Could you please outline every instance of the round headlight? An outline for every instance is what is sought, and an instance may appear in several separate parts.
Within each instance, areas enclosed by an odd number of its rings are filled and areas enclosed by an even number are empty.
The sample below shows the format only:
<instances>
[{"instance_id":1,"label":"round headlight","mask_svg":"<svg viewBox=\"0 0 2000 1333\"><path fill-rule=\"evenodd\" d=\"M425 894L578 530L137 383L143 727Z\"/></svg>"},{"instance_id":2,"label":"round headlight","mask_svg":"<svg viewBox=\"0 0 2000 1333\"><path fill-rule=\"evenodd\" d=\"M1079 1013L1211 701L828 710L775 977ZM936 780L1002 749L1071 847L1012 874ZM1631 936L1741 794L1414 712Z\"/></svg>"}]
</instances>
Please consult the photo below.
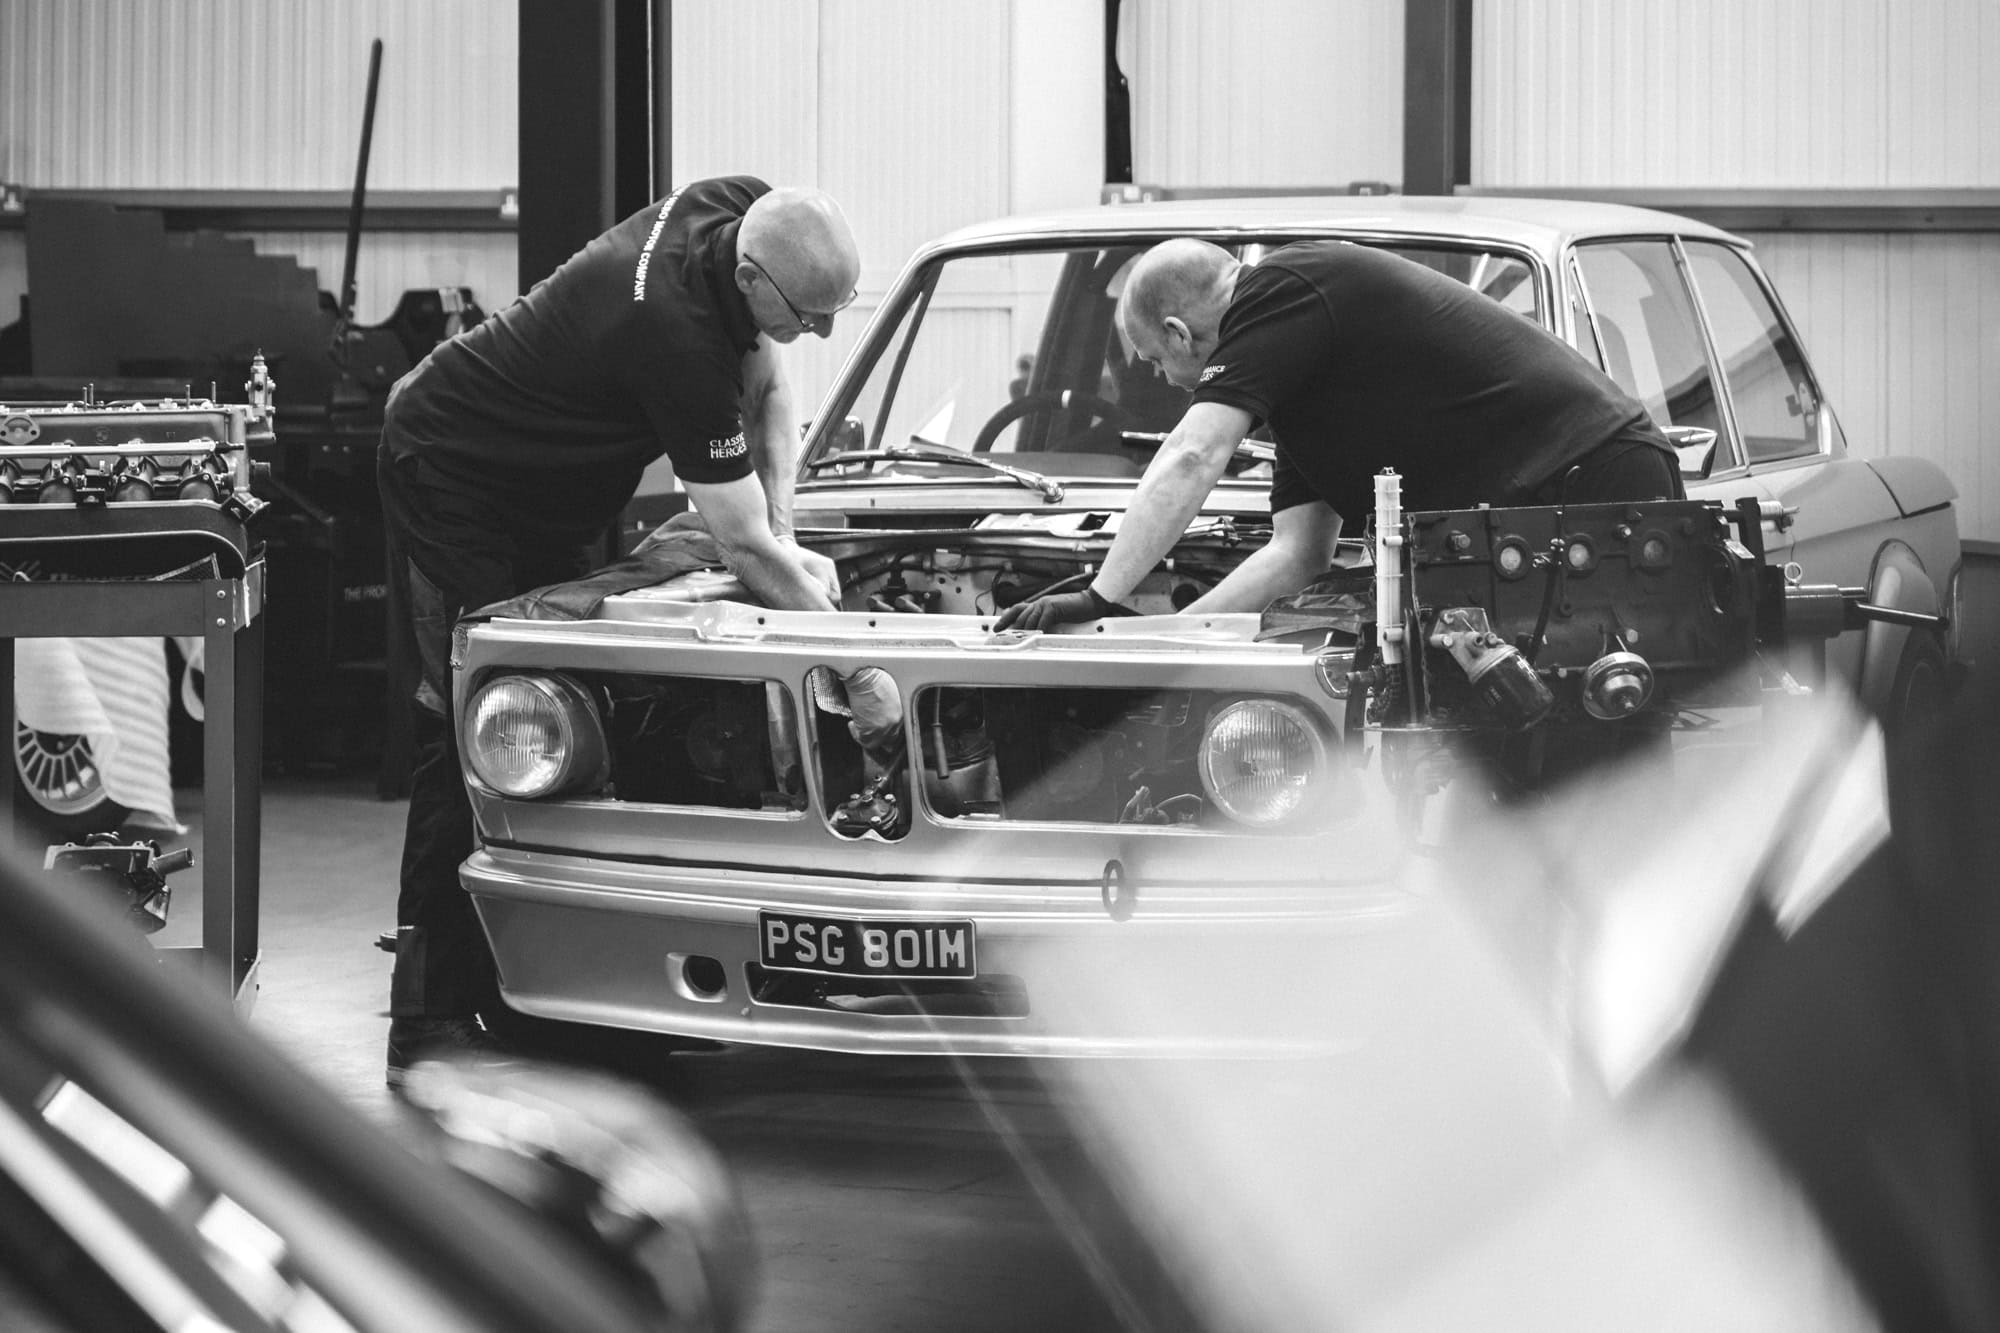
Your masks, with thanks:
<instances>
[{"instance_id":1,"label":"round headlight","mask_svg":"<svg viewBox=\"0 0 2000 1333\"><path fill-rule=\"evenodd\" d=\"M584 688L566 676L510 675L490 679L475 692L466 711L463 753L473 777L486 787L505 796L534 800L602 782L607 772L607 753L596 705Z\"/></svg>"},{"instance_id":2,"label":"round headlight","mask_svg":"<svg viewBox=\"0 0 2000 1333\"><path fill-rule=\"evenodd\" d=\"M1217 711L1209 721L1200 752L1199 769L1202 785L1221 813L1242 824L1261 827L1280 824L1305 809L1316 790L1330 776L1325 747L1309 715L1298 706L1273 700L1254 699L1237 701Z\"/></svg>"}]
</instances>

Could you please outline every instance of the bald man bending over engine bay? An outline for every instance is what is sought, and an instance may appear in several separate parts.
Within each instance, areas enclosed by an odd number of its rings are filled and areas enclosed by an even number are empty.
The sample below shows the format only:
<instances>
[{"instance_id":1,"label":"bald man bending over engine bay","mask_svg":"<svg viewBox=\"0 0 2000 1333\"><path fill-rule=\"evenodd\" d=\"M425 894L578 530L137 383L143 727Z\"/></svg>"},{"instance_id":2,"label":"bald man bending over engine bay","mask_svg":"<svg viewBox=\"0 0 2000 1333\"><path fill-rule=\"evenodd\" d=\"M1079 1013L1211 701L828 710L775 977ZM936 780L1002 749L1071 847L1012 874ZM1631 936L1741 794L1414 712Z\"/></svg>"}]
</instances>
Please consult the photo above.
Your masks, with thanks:
<instances>
[{"instance_id":1,"label":"bald man bending over engine bay","mask_svg":"<svg viewBox=\"0 0 2000 1333\"><path fill-rule=\"evenodd\" d=\"M1089 587L1020 603L1004 612L996 627L1041 630L1101 618L1133 591L1179 539L1246 436L1267 422L1277 443L1271 493L1273 538L1187 609L1194 614L1258 609L1329 569L1344 519L1358 530L1372 508L1373 474L1388 467L1401 474L1404 507L1411 510L1683 498L1675 453L1642 406L1578 353L1538 325L1450 277L1386 251L1341 241L1301 241L1275 249L1253 268L1209 242L1184 238L1156 245L1136 262L1118 303L1119 324L1138 355L1192 395L1190 405L1147 469L1100 570Z\"/></svg>"},{"instance_id":2,"label":"bald man bending over engine bay","mask_svg":"<svg viewBox=\"0 0 2000 1333\"><path fill-rule=\"evenodd\" d=\"M501 1012L493 962L457 868L476 845L448 703L450 634L460 614L583 573L649 464L665 455L733 572L769 607L832 611L839 591L832 562L792 540L791 505L800 434L793 402L773 346L813 332L825 338L854 295L860 267L855 241L837 204L816 189L775 189L747 175L695 181L611 228L498 315L439 346L391 391L377 464L391 564L409 618L390 632L414 635L423 675L415 700L418 756L403 854L387 1065L392 1087L415 1058L496 1046L489 1019Z\"/></svg>"}]
</instances>

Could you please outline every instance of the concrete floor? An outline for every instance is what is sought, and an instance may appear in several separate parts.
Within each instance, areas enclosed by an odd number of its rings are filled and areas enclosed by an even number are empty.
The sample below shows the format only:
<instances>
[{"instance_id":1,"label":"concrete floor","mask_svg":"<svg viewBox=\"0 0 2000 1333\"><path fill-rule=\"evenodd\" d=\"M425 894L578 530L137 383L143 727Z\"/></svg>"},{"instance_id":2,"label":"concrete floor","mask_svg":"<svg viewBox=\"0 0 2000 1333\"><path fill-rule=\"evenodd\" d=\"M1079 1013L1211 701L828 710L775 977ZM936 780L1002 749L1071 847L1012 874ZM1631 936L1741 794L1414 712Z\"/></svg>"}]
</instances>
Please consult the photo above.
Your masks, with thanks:
<instances>
[{"instance_id":1,"label":"concrete floor","mask_svg":"<svg viewBox=\"0 0 2000 1333\"><path fill-rule=\"evenodd\" d=\"M1031 1066L1018 1062L954 1063L731 1048L666 1056L648 1081L700 1124L731 1164L743 1189L765 1265L755 1329L762 1333L919 1330L1111 1329L1132 1325L1113 1310L1144 1308L1145 1263L1106 1206L1079 1201L1074 1189L1090 1175L1061 1112ZM404 805L378 800L366 781L279 779L264 788L260 984L249 1022L277 1049L372 1119L387 1123L397 1114L382 1082L389 958L373 946L378 933L391 929ZM175 879L171 922L155 939L160 944L199 943L200 858L199 791L178 793L198 864Z\"/></svg>"}]
</instances>

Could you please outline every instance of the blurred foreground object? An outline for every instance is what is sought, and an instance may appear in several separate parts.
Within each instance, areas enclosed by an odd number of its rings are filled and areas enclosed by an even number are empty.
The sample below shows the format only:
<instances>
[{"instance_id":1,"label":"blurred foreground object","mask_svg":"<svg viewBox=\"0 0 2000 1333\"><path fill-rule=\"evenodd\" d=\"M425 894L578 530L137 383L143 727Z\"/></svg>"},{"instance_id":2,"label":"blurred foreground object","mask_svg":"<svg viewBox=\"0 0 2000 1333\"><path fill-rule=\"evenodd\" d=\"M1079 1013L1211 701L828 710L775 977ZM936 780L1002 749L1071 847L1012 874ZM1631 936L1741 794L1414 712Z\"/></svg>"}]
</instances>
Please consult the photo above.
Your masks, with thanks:
<instances>
[{"instance_id":1,"label":"blurred foreground object","mask_svg":"<svg viewBox=\"0 0 2000 1333\"><path fill-rule=\"evenodd\" d=\"M78 1330L463 1330L467 1333L736 1329L741 1324L752 1279L741 1212L714 1155L666 1108L634 1091L528 1066L517 1086L441 1069L430 1074L436 1125L401 1144L260 1045L208 993L176 986L147 949L72 885L0 862L0 1327ZM504 1180L544 1177L558 1165L575 1188L566 1196L506 1188ZM573 1205L596 1198L608 1206L579 1228ZM473 1179L455 1166L481 1157ZM616 1142L616 1153L577 1152Z\"/></svg>"},{"instance_id":2,"label":"blurred foreground object","mask_svg":"<svg viewBox=\"0 0 2000 1333\"><path fill-rule=\"evenodd\" d=\"M1909 769L1894 773L1899 824L1891 842L1880 730L1834 699L1768 723L1765 743L1678 756L1673 773L1632 766L1453 841L1458 856L1412 859L1404 883L1419 907L1381 936L1360 978L1351 953L1276 1012L1252 993L1169 984L1115 968L1080 975L1064 1003L1113 1006L1172 1031L1192 1006L1265 1047L1278 1037L1318 1038L1325 1053L1310 1059L1061 1065L1113 1180L1210 1329L1984 1329L2000 1326L1993 1133L2000 935L1991 894L2000 835L1978 817L2000 796L1995 690L1986 681ZM1240 937L1210 957L1217 974L1253 976L1269 941Z\"/></svg>"}]
</instances>

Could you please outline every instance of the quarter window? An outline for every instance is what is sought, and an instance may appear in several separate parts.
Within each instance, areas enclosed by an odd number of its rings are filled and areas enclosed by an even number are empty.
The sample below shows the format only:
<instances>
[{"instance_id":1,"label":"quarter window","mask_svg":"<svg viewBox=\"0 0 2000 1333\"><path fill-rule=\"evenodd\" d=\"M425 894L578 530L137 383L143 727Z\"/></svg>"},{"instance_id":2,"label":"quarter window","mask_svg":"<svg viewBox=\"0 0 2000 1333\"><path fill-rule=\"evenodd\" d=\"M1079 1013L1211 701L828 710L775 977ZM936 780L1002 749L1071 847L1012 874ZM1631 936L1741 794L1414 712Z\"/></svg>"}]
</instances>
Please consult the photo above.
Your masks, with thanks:
<instances>
[{"instance_id":1,"label":"quarter window","mask_svg":"<svg viewBox=\"0 0 2000 1333\"><path fill-rule=\"evenodd\" d=\"M1701 300L1729 392L1745 455L1752 464L1818 453L1820 403L1802 355L1785 322L1742 256L1729 247L1712 243L1688 243L1686 249L1692 279Z\"/></svg>"}]
</instances>

